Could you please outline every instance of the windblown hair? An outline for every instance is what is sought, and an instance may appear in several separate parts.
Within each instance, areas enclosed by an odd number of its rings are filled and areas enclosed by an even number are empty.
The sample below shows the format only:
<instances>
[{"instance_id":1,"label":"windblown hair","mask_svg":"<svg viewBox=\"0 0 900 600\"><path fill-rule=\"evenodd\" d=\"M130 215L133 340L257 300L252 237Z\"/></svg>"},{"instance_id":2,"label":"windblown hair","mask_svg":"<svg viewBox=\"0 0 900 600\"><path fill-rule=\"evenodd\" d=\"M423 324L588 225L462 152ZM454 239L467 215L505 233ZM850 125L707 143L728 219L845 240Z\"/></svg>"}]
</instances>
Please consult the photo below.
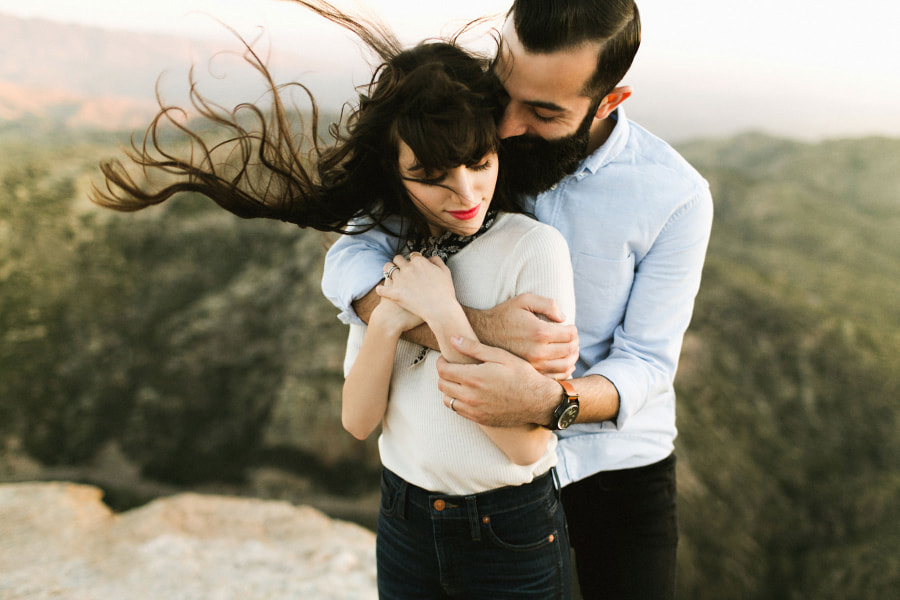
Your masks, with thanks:
<instances>
[{"instance_id":1,"label":"windblown hair","mask_svg":"<svg viewBox=\"0 0 900 600\"><path fill-rule=\"evenodd\" d=\"M326 232L359 233L384 222L389 216L399 216L409 240L428 235L427 222L415 207L402 184L398 168L399 140L405 141L427 172L438 172L464 164L476 164L486 154L500 149L497 128L499 83L490 71L488 59L464 52L454 40L425 42L403 51L392 34L385 27L343 14L326 2L297 2L356 33L382 61L347 119L328 128L334 142L325 145L318 136L318 111L312 94L300 83L277 86L266 66L249 44L243 58L265 78L272 104L266 111L251 102L227 111L200 95L191 70L191 105L201 119L184 123L185 110L160 104L160 110L147 129L140 145L133 140L126 157L141 169L138 182L120 161L112 160L99 165L105 178L105 191L95 187L91 197L95 203L119 211L135 211L163 202L179 192L197 192L239 217L277 219ZM306 149L302 151L287 99L288 92L298 88L308 96L312 109ZM499 180L492 206L502 210L517 210ZM171 150L162 125L172 126L188 139L190 152L177 143ZM165 182L155 189L149 180L160 175ZM225 135L212 136L209 124Z\"/></svg>"},{"instance_id":2,"label":"windblown hair","mask_svg":"<svg viewBox=\"0 0 900 600\"><path fill-rule=\"evenodd\" d=\"M624 77L631 66L640 45L641 37L640 15L634 0L570 0L558 1L536 0L515 0L510 11L518 38L527 51L533 53L547 53L571 49L586 43L601 43L596 68L583 91L584 95L599 101L608 94Z\"/></svg>"}]
</instances>

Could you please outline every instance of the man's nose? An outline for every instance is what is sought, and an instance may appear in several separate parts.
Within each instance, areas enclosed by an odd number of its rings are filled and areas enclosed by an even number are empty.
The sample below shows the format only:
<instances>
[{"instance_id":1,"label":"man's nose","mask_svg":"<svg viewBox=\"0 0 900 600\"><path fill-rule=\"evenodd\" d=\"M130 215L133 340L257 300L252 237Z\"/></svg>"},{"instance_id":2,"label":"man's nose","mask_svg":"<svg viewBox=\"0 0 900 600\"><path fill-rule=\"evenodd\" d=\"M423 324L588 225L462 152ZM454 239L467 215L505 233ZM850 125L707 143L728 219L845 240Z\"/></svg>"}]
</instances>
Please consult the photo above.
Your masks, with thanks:
<instances>
[{"instance_id":1,"label":"man's nose","mask_svg":"<svg viewBox=\"0 0 900 600\"><path fill-rule=\"evenodd\" d=\"M527 126L524 119L523 107L515 102L511 100L506 107L498 127L498 134L501 139L513 137L525 134L527 130Z\"/></svg>"}]
</instances>

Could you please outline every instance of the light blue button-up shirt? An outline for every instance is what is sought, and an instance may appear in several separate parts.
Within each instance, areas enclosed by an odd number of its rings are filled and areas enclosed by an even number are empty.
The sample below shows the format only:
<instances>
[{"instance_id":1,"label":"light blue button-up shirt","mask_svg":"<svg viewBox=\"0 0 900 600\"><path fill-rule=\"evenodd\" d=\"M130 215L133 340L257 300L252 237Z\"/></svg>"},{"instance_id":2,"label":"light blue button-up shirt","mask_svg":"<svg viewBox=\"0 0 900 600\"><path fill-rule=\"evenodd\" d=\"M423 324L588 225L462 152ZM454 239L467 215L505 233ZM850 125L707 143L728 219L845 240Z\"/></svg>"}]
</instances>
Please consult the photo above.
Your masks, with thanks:
<instances>
[{"instance_id":1,"label":"light blue button-up shirt","mask_svg":"<svg viewBox=\"0 0 900 600\"><path fill-rule=\"evenodd\" d=\"M616 124L608 140L580 164L576 171L545 193L526 201L526 208L540 220L561 230L568 242L575 274L576 320L581 346L575 377L601 375L612 381L620 395L620 409L615 421L575 425L559 434L559 474L564 485L599 472L644 466L660 461L672 453L676 436L674 379L684 333L690 321L710 233L713 209L707 182L670 146L626 118L620 106ZM380 282L382 266L396 253L396 241L376 231L342 238L327 253L322 289L326 296L342 311L340 317L344 322L359 322L350 304Z\"/></svg>"}]
</instances>

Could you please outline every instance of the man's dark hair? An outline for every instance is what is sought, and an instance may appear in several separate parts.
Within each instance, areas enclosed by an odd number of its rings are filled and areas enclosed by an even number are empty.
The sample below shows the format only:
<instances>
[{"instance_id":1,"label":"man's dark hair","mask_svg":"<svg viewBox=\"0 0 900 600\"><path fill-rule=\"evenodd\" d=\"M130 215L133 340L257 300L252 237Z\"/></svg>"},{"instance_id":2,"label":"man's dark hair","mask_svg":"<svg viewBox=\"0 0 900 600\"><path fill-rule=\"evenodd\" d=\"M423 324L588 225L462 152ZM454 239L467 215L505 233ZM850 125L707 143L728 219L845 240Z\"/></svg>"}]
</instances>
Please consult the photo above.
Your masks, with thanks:
<instances>
[{"instance_id":1,"label":"man's dark hair","mask_svg":"<svg viewBox=\"0 0 900 600\"><path fill-rule=\"evenodd\" d=\"M584 94L598 101L607 95L622 80L632 63L640 44L641 32L639 12L634 0L515 0L510 11L518 38L527 51L533 53L547 53L569 50L586 43L601 43L597 67L583 90Z\"/></svg>"}]
</instances>

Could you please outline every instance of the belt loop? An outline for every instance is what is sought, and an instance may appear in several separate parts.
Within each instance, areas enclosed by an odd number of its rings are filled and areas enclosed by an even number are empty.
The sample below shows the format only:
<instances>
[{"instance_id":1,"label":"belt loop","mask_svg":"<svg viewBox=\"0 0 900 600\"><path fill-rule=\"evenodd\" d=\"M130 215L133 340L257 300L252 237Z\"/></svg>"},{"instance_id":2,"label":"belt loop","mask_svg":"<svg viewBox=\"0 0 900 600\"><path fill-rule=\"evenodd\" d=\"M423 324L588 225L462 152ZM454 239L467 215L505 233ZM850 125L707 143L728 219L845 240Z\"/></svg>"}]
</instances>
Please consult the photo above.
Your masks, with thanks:
<instances>
[{"instance_id":1,"label":"belt loop","mask_svg":"<svg viewBox=\"0 0 900 600\"><path fill-rule=\"evenodd\" d=\"M552 473L554 486L556 493L557 500L561 500L561 492L562 488L561 484L556 467L555 466L550 469Z\"/></svg>"},{"instance_id":2,"label":"belt loop","mask_svg":"<svg viewBox=\"0 0 900 600\"><path fill-rule=\"evenodd\" d=\"M480 517L479 518L476 496L471 495L465 497L467 509L467 515L469 520L472 538L472 540L477 542L481 540Z\"/></svg>"},{"instance_id":3,"label":"belt loop","mask_svg":"<svg viewBox=\"0 0 900 600\"><path fill-rule=\"evenodd\" d=\"M400 481L400 485L396 495L397 507L396 516L402 520L406 520L407 510L407 492L410 485L403 479L399 477Z\"/></svg>"}]
</instances>

